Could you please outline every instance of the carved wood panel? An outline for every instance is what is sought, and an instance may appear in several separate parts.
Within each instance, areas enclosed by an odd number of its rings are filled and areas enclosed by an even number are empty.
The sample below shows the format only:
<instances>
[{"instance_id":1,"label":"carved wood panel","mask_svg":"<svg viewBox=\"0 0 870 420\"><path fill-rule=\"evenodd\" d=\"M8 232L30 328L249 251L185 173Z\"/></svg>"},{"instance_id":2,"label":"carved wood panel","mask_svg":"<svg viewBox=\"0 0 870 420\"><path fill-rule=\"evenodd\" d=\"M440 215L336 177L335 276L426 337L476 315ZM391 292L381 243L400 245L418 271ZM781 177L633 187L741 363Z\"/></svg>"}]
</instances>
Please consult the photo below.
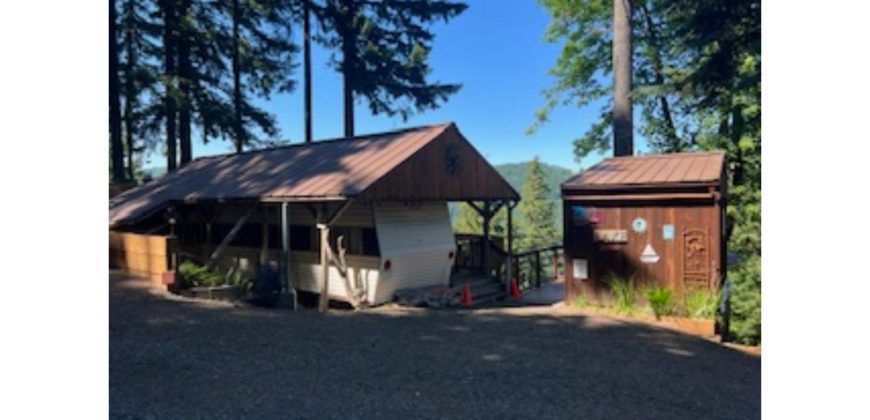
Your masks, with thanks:
<instances>
[{"instance_id":1,"label":"carved wood panel","mask_svg":"<svg viewBox=\"0 0 870 420\"><path fill-rule=\"evenodd\" d=\"M709 245L708 240L709 236L706 229L688 229L683 236L684 242L683 263L683 280L685 288L700 287L708 288L709 270Z\"/></svg>"}]
</instances>

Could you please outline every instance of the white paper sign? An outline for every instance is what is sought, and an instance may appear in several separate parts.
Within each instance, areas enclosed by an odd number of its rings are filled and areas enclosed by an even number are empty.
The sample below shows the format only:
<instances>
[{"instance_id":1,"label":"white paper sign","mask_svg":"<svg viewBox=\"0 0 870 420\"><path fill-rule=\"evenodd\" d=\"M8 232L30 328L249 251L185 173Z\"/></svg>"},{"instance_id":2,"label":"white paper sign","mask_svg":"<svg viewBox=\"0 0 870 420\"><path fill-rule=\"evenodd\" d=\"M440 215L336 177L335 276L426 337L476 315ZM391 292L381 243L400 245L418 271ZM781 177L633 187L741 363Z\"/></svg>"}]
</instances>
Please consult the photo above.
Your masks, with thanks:
<instances>
[{"instance_id":1,"label":"white paper sign","mask_svg":"<svg viewBox=\"0 0 870 420\"><path fill-rule=\"evenodd\" d=\"M588 261L585 259L573 259L573 278L582 280L588 278Z\"/></svg>"}]
</instances>

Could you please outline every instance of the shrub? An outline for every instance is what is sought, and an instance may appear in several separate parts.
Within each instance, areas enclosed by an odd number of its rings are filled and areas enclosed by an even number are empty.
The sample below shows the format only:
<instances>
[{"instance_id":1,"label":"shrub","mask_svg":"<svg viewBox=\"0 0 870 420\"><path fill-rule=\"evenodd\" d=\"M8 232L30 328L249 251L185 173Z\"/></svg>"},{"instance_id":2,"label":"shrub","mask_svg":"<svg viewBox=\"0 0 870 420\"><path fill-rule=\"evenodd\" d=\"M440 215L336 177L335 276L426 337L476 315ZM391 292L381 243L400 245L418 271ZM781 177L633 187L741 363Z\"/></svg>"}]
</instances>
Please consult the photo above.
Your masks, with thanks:
<instances>
[{"instance_id":1,"label":"shrub","mask_svg":"<svg viewBox=\"0 0 870 420\"><path fill-rule=\"evenodd\" d=\"M219 271L202 266L190 261L185 261L179 266L178 271L182 287L213 287L226 284L228 283L225 275Z\"/></svg>"},{"instance_id":2,"label":"shrub","mask_svg":"<svg viewBox=\"0 0 870 420\"><path fill-rule=\"evenodd\" d=\"M623 277L610 273L604 281L609 287L615 299L615 308L617 312L633 313L634 309L634 305L636 297L636 292L634 275Z\"/></svg>"},{"instance_id":3,"label":"shrub","mask_svg":"<svg viewBox=\"0 0 870 420\"><path fill-rule=\"evenodd\" d=\"M672 312L672 301L671 303L672 292L668 287L660 286L651 286L645 290L645 295L655 315L656 319L660 319L664 315L670 315Z\"/></svg>"},{"instance_id":4,"label":"shrub","mask_svg":"<svg viewBox=\"0 0 870 420\"><path fill-rule=\"evenodd\" d=\"M692 318L698 318L711 319L715 317L718 301L718 297L716 293L705 290L693 290L685 293L684 300L683 315Z\"/></svg>"},{"instance_id":5,"label":"shrub","mask_svg":"<svg viewBox=\"0 0 870 420\"><path fill-rule=\"evenodd\" d=\"M735 267L729 269L729 276L731 283L731 294L730 299L731 305L730 332L732 339L739 343L756 345L760 343L761 339L761 256L755 255L743 261Z\"/></svg>"}]
</instances>

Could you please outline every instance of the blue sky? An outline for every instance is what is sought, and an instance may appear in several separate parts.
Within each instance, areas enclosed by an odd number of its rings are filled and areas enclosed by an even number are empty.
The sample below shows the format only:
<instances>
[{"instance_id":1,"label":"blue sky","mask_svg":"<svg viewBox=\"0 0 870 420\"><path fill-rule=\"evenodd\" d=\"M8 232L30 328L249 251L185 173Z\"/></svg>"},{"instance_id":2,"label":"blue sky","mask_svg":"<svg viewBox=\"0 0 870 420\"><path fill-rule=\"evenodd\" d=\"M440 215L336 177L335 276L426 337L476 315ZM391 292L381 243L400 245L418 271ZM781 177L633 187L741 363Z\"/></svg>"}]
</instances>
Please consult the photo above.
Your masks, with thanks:
<instances>
[{"instance_id":1,"label":"blue sky","mask_svg":"<svg viewBox=\"0 0 870 420\"><path fill-rule=\"evenodd\" d=\"M581 166L574 160L572 140L583 133L595 121L598 104L584 108L562 107L553 111L549 122L531 137L524 132L533 120L534 110L543 104L541 91L553 82L546 72L554 64L560 46L543 42L543 34L549 20L547 13L533 0L496 1L488 0L468 0L469 7L463 14L446 24L440 23L433 27L436 36L430 58L433 71L429 80L460 83L464 86L439 109L415 115L405 122L400 117L372 116L365 102L358 101L355 110L357 134L362 134L424 124L452 121L485 157L493 164L526 161L537 155L545 162L576 170ZM343 131L340 75L329 67L329 52L315 47L312 54L314 139L341 137ZM264 109L276 115L283 139L298 143L304 137L301 80L301 64L294 76L299 82L299 89L289 94L276 95L261 103ZM212 141L207 146L196 140L194 157L229 152L233 149L229 142ZM163 157L151 156L146 166L164 166ZM581 165L586 167L600 160L601 156L596 155L585 158ZM641 146L642 139L636 134L636 147Z\"/></svg>"}]
</instances>

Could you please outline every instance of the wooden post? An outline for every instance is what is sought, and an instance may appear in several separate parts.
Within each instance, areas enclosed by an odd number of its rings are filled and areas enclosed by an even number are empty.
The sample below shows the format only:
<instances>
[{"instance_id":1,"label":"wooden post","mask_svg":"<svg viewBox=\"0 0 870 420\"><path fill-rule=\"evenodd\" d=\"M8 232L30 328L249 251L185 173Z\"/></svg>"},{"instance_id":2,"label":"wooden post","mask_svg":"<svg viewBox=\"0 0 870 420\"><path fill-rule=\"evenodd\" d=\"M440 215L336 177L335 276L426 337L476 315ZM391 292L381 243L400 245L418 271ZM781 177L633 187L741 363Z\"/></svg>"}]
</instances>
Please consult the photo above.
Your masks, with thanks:
<instances>
[{"instance_id":1,"label":"wooden post","mask_svg":"<svg viewBox=\"0 0 870 420\"><path fill-rule=\"evenodd\" d=\"M224 250L230 243L247 220L249 217L253 209L251 209L238 220L231 230L227 234L219 245L210 256L205 266L209 268L216 264L219 257Z\"/></svg>"},{"instance_id":2,"label":"wooden post","mask_svg":"<svg viewBox=\"0 0 870 420\"><path fill-rule=\"evenodd\" d=\"M289 212L289 202L282 202L281 211L282 253L282 258L280 266L281 270L280 281L281 279L281 294L284 295L289 291L290 277L290 263Z\"/></svg>"},{"instance_id":3,"label":"wooden post","mask_svg":"<svg viewBox=\"0 0 870 420\"><path fill-rule=\"evenodd\" d=\"M506 279L506 293L510 294L511 290L511 284L513 280L513 266L514 268L513 246L512 211L514 206L509 201L507 204L507 256Z\"/></svg>"},{"instance_id":4,"label":"wooden post","mask_svg":"<svg viewBox=\"0 0 870 420\"><path fill-rule=\"evenodd\" d=\"M212 233L212 225L211 220L207 220L205 224L205 233L206 239L205 237L206 248L204 251L203 256L204 260L208 256L212 249L213 244Z\"/></svg>"},{"instance_id":5,"label":"wooden post","mask_svg":"<svg viewBox=\"0 0 870 420\"><path fill-rule=\"evenodd\" d=\"M321 265L323 282L319 302L319 311L323 312L328 309L329 299L328 295L329 287L329 264L327 251L329 244L329 226L321 223L317 225L317 226L320 231L320 263Z\"/></svg>"},{"instance_id":6,"label":"wooden post","mask_svg":"<svg viewBox=\"0 0 870 420\"><path fill-rule=\"evenodd\" d=\"M558 248L554 247L552 250L553 254L552 258L553 262L553 271L552 280L555 281L558 279Z\"/></svg>"},{"instance_id":7,"label":"wooden post","mask_svg":"<svg viewBox=\"0 0 870 420\"><path fill-rule=\"evenodd\" d=\"M486 276L489 276L489 229L489 224L491 216L490 211L490 204L489 200L484 202L483 221L483 238L482 253L481 255L483 271Z\"/></svg>"},{"instance_id":8,"label":"wooden post","mask_svg":"<svg viewBox=\"0 0 870 420\"><path fill-rule=\"evenodd\" d=\"M261 224L261 249L259 259L259 266L261 267L267 264L268 258L269 243L268 214L267 206L263 205L261 207L261 215L262 219Z\"/></svg>"}]
</instances>

